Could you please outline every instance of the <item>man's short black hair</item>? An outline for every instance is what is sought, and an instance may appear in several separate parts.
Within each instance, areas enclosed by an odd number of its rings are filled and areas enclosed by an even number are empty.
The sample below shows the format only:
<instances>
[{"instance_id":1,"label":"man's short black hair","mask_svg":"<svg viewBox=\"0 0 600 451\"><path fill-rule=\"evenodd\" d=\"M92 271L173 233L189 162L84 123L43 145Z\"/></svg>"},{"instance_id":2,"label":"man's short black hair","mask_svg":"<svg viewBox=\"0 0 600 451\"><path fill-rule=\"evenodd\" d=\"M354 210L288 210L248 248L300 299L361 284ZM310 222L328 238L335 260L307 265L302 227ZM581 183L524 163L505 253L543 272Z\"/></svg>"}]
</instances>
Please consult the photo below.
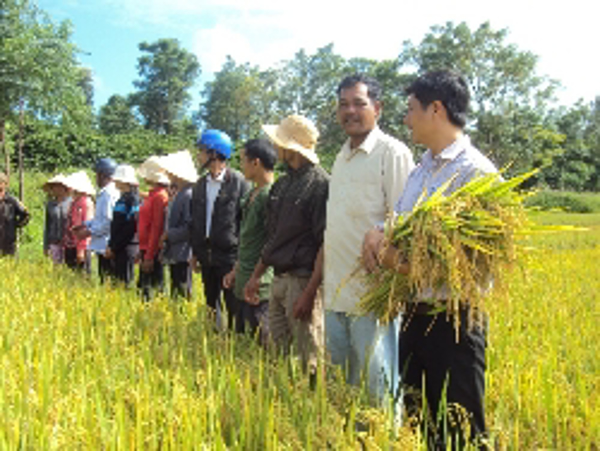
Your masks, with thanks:
<instances>
[{"instance_id":1,"label":"man's short black hair","mask_svg":"<svg viewBox=\"0 0 600 451\"><path fill-rule=\"evenodd\" d=\"M440 101L446 109L449 121L457 127L464 128L467 118L467 114L470 98L469 88L467 82L460 74L446 70L428 72L421 76L410 85L405 91L407 95L413 95L419 101L423 108L427 108L433 101Z\"/></svg>"},{"instance_id":2,"label":"man's short black hair","mask_svg":"<svg viewBox=\"0 0 600 451\"><path fill-rule=\"evenodd\" d=\"M381 100L382 90L380 83L377 80L362 73L355 73L355 74L347 76L342 80L338 86L337 90L337 94L338 98L340 97L342 90L354 87L356 85L359 83L366 84L369 98L374 102Z\"/></svg>"},{"instance_id":3,"label":"man's short black hair","mask_svg":"<svg viewBox=\"0 0 600 451\"><path fill-rule=\"evenodd\" d=\"M263 139L251 139L244 144L245 154L246 158L250 160L259 159L264 168L269 171L273 171L277 158L277 152L269 140Z\"/></svg>"}]
</instances>

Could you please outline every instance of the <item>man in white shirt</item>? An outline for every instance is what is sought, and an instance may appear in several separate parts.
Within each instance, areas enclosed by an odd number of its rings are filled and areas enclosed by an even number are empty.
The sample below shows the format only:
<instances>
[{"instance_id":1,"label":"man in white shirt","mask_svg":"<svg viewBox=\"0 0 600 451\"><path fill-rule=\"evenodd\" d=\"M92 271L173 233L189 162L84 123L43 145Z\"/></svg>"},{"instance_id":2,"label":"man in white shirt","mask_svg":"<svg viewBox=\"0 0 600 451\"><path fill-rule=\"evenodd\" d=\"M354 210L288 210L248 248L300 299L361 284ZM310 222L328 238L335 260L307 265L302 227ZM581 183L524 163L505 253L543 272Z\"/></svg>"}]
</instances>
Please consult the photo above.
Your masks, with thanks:
<instances>
[{"instance_id":1,"label":"man in white shirt","mask_svg":"<svg viewBox=\"0 0 600 451\"><path fill-rule=\"evenodd\" d=\"M357 316L357 305L365 291L363 281L364 271L358 270L363 236L374 224L381 223L393 212L394 206L414 165L411 153L407 146L380 130L377 123L381 113L381 88L378 81L360 74L345 77L338 87L338 120L348 137L337 156L332 170L327 207L327 220L324 249L324 291L327 350L333 363L347 369L346 378L348 382L356 385L360 384L363 371L370 393L381 402L389 394L396 397L398 352L397 345L398 322L382 327L373 316Z\"/></svg>"},{"instance_id":2,"label":"man in white shirt","mask_svg":"<svg viewBox=\"0 0 600 451\"><path fill-rule=\"evenodd\" d=\"M106 276L114 275L113 260L103 257L106 251L110 236L111 223L115 204L120 197L120 193L112 180L117 164L112 158L100 158L96 163L94 168L96 175L96 182L99 190L96 200L95 212L94 217L83 224L76 233L80 238L91 236L91 240L88 249L94 252L98 255L98 271L101 283L103 283Z\"/></svg>"}]
</instances>

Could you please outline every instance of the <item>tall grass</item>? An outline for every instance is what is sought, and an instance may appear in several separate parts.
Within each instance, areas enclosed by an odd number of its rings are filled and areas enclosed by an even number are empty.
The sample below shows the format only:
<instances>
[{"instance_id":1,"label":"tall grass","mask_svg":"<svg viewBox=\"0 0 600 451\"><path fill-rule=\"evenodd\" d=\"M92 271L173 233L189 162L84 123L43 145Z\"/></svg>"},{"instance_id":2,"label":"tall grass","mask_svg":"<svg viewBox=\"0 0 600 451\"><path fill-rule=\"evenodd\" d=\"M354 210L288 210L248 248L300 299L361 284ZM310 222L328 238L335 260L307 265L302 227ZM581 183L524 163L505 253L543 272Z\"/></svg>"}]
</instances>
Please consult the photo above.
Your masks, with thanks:
<instances>
[{"instance_id":1,"label":"tall grass","mask_svg":"<svg viewBox=\"0 0 600 451\"><path fill-rule=\"evenodd\" d=\"M35 217L26 234L19 261L0 259L0 449L204 449L265 450L288 449L424 449L418 438L405 429L395 432L385 411L371 408L363 391L344 386L330 369L313 391L295 359L268 355L250 338L216 333L200 299L178 305L162 299L143 305L133 292L99 286L41 259L41 220ZM560 213L538 215L539 222L586 225L590 231L536 237L523 272L516 271L509 284L509 296L488 303L490 314L486 410L491 433L503 449L599 450L600 444L600 338L598 294L600 290L600 215L573 215ZM355 433L354 420L369 425L368 432ZM42 199L29 205L44 205Z\"/></svg>"}]
</instances>

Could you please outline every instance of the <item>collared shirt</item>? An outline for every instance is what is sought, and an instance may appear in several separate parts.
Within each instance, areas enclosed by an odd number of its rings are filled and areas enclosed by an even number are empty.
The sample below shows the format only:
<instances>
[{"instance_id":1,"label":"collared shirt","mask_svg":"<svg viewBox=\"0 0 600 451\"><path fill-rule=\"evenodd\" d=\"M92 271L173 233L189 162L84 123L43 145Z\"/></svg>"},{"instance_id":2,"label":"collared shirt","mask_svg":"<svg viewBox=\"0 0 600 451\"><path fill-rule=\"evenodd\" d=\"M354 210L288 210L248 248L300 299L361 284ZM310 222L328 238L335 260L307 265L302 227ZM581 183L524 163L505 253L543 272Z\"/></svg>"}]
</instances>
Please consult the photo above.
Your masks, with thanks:
<instances>
[{"instance_id":1,"label":"collared shirt","mask_svg":"<svg viewBox=\"0 0 600 451\"><path fill-rule=\"evenodd\" d=\"M275 183L270 191L267 206L267 226L268 238L262 252L262 262L268 266L272 266L276 274L287 272L292 272L298 275L311 275L317 254L322 245L326 221L326 207L328 195L329 174L319 166L308 164L296 170L289 169L286 175L281 176Z\"/></svg>"},{"instance_id":2,"label":"collared shirt","mask_svg":"<svg viewBox=\"0 0 600 451\"><path fill-rule=\"evenodd\" d=\"M413 155L405 144L375 128L369 134L362 144L355 149L351 149L349 139L345 142L337 156L332 169L327 207L327 223L325 237L324 298L326 310L351 313L355 311L356 305L365 291L361 272L355 273L358 267L362 243L365 233L377 223L383 222L387 216L393 213L394 205L402 192L408 176L414 167Z\"/></svg>"},{"instance_id":3,"label":"collared shirt","mask_svg":"<svg viewBox=\"0 0 600 451\"><path fill-rule=\"evenodd\" d=\"M429 149L424 155L420 163L410 175L404 191L395 208L396 213L401 214L411 212L415 207L420 199L424 200L430 197L438 188L451 179L453 179L445 195L450 194L466 184L473 178L478 175L497 172L495 165L477 149L472 145L469 136L463 135L435 157ZM430 288L418 295L418 299L447 299L449 295L448 287L444 286L434 293Z\"/></svg>"},{"instance_id":4,"label":"collared shirt","mask_svg":"<svg viewBox=\"0 0 600 451\"><path fill-rule=\"evenodd\" d=\"M470 139L467 135L463 135L435 157L429 149L424 155L420 163L410 175L403 194L396 205L395 211L400 214L412 211L422 195L423 200L427 199L441 186L449 180L454 177L446 193L450 194L469 182L475 176L498 171L491 161L472 145Z\"/></svg>"},{"instance_id":5,"label":"collared shirt","mask_svg":"<svg viewBox=\"0 0 600 451\"><path fill-rule=\"evenodd\" d=\"M206 180L206 237L210 237L210 231L212 220L212 213L214 208L214 204L217 197L221 189L226 173L225 169L215 178L213 178L212 174L208 173Z\"/></svg>"},{"instance_id":6,"label":"collared shirt","mask_svg":"<svg viewBox=\"0 0 600 451\"><path fill-rule=\"evenodd\" d=\"M99 254L104 254L110 237L110 227L113 215L114 207L121 194L115 186L114 182L110 182L100 190L97 199L94 218L85 222L85 225L91 233L91 241L89 245L89 250L93 251Z\"/></svg>"}]
</instances>

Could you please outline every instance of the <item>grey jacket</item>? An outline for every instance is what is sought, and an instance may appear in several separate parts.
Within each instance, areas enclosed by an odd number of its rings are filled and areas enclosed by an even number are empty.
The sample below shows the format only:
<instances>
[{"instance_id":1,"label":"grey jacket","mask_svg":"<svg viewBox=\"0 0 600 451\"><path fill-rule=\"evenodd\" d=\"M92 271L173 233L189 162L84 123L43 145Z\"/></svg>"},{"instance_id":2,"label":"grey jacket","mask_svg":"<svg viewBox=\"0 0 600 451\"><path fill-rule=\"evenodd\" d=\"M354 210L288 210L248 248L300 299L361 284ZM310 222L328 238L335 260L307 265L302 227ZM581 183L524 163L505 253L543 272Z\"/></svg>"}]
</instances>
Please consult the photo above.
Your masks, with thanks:
<instances>
[{"instance_id":1,"label":"grey jacket","mask_svg":"<svg viewBox=\"0 0 600 451\"><path fill-rule=\"evenodd\" d=\"M162 255L164 263L176 263L188 261L191 256L190 238L191 210L192 186L188 185L180 190L170 204L168 210L166 225L167 239Z\"/></svg>"}]
</instances>

